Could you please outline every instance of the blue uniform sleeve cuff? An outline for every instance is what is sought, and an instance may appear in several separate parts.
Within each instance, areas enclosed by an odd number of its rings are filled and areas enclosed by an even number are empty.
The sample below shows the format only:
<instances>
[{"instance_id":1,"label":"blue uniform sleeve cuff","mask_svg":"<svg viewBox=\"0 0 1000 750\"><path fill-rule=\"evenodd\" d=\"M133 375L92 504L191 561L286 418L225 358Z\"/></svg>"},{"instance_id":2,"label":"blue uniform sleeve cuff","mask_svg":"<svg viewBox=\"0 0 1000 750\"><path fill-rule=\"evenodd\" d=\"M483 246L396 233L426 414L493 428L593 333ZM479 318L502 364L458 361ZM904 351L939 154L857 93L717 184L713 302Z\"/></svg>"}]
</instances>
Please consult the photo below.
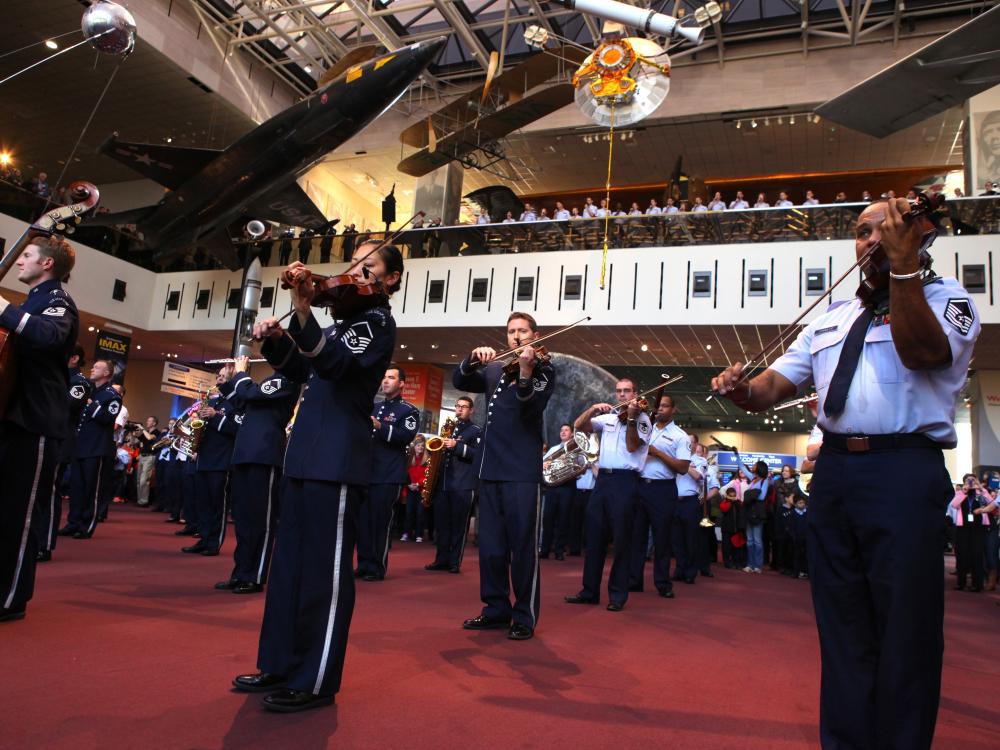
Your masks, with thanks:
<instances>
[{"instance_id":1,"label":"blue uniform sleeve cuff","mask_svg":"<svg viewBox=\"0 0 1000 750\"><path fill-rule=\"evenodd\" d=\"M294 316L288 331L303 355L312 358L316 357L322 350L325 344L325 338L323 332L314 316L310 314L304 326L299 326L298 315Z\"/></svg>"},{"instance_id":2,"label":"blue uniform sleeve cuff","mask_svg":"<svg viewBox=\"0 0 1000 750\"><path fill-rule=\"evenodd\" d=\"M9 330L18 333L22 330L29 316L29 313L24 313L17 304L9 303L0 315L0 324Z\"/></svg>"}]
</instances>

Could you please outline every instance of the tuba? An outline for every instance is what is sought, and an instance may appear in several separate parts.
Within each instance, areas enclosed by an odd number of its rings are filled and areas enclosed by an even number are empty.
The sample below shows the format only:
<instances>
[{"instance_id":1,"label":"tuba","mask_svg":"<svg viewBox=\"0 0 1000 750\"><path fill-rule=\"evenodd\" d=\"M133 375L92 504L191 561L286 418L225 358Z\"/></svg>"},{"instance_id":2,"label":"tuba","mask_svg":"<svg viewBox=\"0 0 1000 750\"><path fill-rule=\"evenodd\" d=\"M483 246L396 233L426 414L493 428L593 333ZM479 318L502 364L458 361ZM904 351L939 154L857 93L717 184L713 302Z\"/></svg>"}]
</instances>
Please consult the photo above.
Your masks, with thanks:
<instances>
[{"instance_id":1,"label":"tuba","mask_svg":"<svg viewBox=\"0 0 1000 750\"><path fill-rule=\"evenodd\" d=\"M546 486L555 487L576 479L586 471L597 456L589 452L589 437L583 432L575 432L571 440L562 445L548 460L548 466L543 468L543 481Z\"/></svg>"},{"instance_id":2,"label":"tuba","mask_svg":"<svg viewBox=\"0 0 1000 750\"><path fill-rule=\"evenodd\" d=\"M425 465L425 470L423 486L421 493L421 500L424 507L430 507L434 484L444 456L444 441L452 436L457 422L449 417L445 422L438 436L432 436L426 440L425 449L429 455Z\"/></svg>"}]
</instances>

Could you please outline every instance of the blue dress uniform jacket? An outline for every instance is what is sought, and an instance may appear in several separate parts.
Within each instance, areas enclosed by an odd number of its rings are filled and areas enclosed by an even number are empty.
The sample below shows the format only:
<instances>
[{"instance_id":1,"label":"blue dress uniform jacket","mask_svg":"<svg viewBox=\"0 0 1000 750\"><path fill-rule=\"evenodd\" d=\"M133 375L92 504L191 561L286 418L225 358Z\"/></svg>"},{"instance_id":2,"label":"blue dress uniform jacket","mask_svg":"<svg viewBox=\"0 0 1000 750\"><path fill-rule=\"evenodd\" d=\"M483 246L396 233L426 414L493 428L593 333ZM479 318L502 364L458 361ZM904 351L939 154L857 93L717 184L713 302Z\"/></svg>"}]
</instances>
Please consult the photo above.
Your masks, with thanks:
<instances>
[{"instance_id":1,"label":"blue dress uniform jacket","mask_svg":"<svg viewBox=\"0 0 1000 750\"><path fill-rule=\"evenodd\" d=\"M59 459L60 463L68 463L72 461L75 455L77 429L93 389L91 382L78 369L74 368L69 372L69 386L67 394L68 415L67 424L67 434L61 443Z\"/></svg>"},{"instance_id":2,"label":"blue dress uniform jacket","mask_svg":"<svg viewBox=\"0 0 1000 750\"><path fill-rule=\"evenodd\" d=\"M115 421L121 409L122 401L120 396L109 382L93 391L90 403L84 408L76 438L76 458L112 457L115 453L114 430Z\"/></svg>"},{"instance_id":3,"label":"blue dress uniform jacket","mask_svg":"<svg viewBox=\"0 0 1000 750\"><path fill-rule=\"evenodd\" d=\"M219 386L220 394L208 400L206 405L216 409L216 415L206 421L199 448L197 462L197 471L227 471L232 460L234 444L242 419L237 402L229 397L233 394L233 385L230 381Z\"/></svg>"},{"instance_id":4,"label":"blue dress uniform jacket","mask_svg":"<svg viewBox=\"0 0 1000 750\"><path fill-rule=\"evenodd\" d=\"M481 441L481 431L479 426L469 421L458 421L452 436L456 441L456 446L450 450L446 450L438 487L442 491L463 491L476 490L478 483L478 468L477 457L479 453Z\"/></svg>"},{"instance_id":5,"label":"blue dress uniform jacket","mask_svg":"<svg viewBox=\"0 0 1000 750\"><path fill-rule=\"evenodd\" d=\"M284 472L286 477L366 486L369 482L372 445L370 416L376 394L394 350L396 325L388 308L376 307L322 330L312 315L302 327L295 315L284 337L265 340L261 351L276 370L293 382L306 384L286 453Z\"/></svg>"},{"instance_id":6,"label":"blue dress uniform jacket","mask_svg":"<svg viewBox=\"0 0 1000 750\"><path fill-rule=\"evenodd\" d=\"M237 373L234 378L231 402L235 402L237 408L243 411L242 422L236 435L232 458L232 465L252 463L279 467L283 464L286 438L285 429L292 415L299 392L299 386L280 374L274 373L257 385L247 373Z\"/></svg>"},{"instance_id":7,"label":"blue dress uniform jacket","mask_svg":"<svg viewBox=\"0 0 1000 750\"><path fill-rule=\"evenodd\" d=\"M390 400L385 400L375 405L370 415L380 421L380 427L372 429L372 455L371 484L384 484L405 485L409 482L406 449L417 433L420 416L416 408L398 396Z\"/></svg>"},{"instance_id":8,"label":"blue dress uniform jacket","mask_svg":"<svg viewBox=\"0 0 1000 750\"><path fill-rule=\"evenodd\" d=\"M508 376L503 372L504 363L494 361L486 365L473 368L467 357L454 372L453 384L458 389L487 395L487 415L482 433L478 469L479 478L485 480L541 483L542 477L543 413L556 383L555 371L551 363L536 363L531 377L526 383L520 383L518 376ZM491 432L498 434L498 439L487 440Z\"/></svg>"},{"instance_id":9,"label":"blue dress uniform jacket","mask_svg":"<svg viewBox=\"0 0 1000 750\"><path fill-rule=\"evenodd\" d=\"M33 287L21 305L9 304L0 315L0 324L14 333L13 344L18 355L19 367L5 418L28 432L55 438L64 438L69 434L66 395L68 384L68 372L66 365L76 343L79 322L76 305L57 280L47 280Z\"/></svg>"}]
</instances>

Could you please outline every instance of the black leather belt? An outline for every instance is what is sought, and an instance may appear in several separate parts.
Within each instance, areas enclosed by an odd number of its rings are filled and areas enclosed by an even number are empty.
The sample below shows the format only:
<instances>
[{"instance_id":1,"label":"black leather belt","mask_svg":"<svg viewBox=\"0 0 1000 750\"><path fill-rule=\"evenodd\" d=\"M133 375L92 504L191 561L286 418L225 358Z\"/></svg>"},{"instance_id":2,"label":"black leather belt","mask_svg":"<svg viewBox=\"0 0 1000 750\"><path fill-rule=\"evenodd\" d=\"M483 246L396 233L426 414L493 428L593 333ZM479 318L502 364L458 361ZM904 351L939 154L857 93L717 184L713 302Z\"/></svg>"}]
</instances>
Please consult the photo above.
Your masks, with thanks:
<instances>
[{"instance_id":1,"label":"black leather belt","mask_svg":"<svg viewBox=\"0 0 1000 750\"><path fill-rule=\"evenodd\" d=\"M859 453L900 449L935 449L939 450L955 446L936 441L920 433L907 433L876 435L855 435L824 432L822 450L832 450L840 452Z\"/></svg>"},{"instance_id":2,"label":"black leather belt","mask_svg":"<svg viewBox=\"0 0 1000 750\"><path fill-rule=\"evenodd\" d=\"M600 468L599 471L600 474L610 475L615 474L619 475L630 474L635 474L638 472L633 469L614 469Z\"/></svg>"},{"instance_id":3,"label":"black leather belt","mask_svg":"<svg viewBox=\"0 0 1000 750\"><path fill-rule=\"evenodd\" d=\"M670 479L664 478L650 478L640 477L641 481L649 484L658 483L675 482L675 479L671 478Z\"/></svg>"}]
</instances>

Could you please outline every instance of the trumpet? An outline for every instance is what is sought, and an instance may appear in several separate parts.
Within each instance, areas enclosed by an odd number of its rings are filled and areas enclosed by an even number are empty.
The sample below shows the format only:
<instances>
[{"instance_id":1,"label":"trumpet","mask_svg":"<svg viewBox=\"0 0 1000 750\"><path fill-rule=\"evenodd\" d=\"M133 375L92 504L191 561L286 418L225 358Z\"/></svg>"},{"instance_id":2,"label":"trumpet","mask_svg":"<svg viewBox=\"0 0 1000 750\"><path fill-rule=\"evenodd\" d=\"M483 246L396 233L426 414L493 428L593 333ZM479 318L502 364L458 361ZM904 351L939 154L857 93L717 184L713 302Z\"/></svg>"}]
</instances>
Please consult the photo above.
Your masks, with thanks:
<instances>
[{"instance_id":1,"label":"trumpet","mask_svg":"<svg viewBox=\"0 0 1000 750\"><path fill-rule=\"evenodd\" d=\"M818 395L814 393L813 394L788 401L773 407L774 412L775 411L781 410L798 406L803 406L818 401Z\"/></svg>"}]
</instances>

